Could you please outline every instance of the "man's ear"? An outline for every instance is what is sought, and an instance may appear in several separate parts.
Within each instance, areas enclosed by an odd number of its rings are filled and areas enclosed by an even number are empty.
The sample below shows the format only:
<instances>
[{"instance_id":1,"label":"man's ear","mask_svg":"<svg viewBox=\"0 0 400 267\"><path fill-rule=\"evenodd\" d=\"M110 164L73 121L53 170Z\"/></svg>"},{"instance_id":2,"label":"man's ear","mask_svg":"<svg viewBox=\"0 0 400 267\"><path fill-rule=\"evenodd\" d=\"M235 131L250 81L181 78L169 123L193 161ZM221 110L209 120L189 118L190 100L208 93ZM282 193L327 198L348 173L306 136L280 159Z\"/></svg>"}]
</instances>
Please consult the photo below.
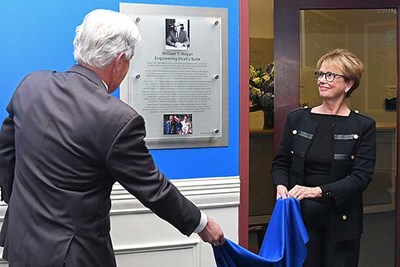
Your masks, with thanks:
<instances>
[{"instance_id":1,"label":"man's ear","mask_svg":"<svg viewBox=\"0 0 400 267\"><path fill-rule=\"evenodd\" d=\"M116 71L120 71L121 65L125 56L125 54L124 53L120 53L114 60L115 67Z\"/></svg>"}]
</instances>

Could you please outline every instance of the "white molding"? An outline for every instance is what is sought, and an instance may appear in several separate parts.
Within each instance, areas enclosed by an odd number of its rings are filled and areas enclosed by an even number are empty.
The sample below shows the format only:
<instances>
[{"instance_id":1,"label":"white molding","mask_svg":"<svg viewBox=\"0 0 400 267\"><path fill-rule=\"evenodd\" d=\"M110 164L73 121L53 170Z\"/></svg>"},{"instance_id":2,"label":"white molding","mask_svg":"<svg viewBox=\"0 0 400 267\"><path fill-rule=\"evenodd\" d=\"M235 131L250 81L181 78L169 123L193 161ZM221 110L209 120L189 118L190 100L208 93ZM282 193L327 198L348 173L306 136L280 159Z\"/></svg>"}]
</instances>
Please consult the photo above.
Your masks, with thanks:
<instances>
[{"instance_id":1,"label":"white molding","mask_svg":"<svg viewBox=\"0 0 400 267\"><path fill-rule=\"evenodd\" d=\"M240 197L240 180L238 176L234 176L232 177L204 178L193 179L171 180L172 183L179 189L182 194L193 202L197 206L202 209L207 209L223 207L234 207L239 205ZM138 199L125 190L119 183L114 185L111 196L112 202L111 215L131 214L142 213L150 213L151 211L140 203Z\"/></svg>"},{"instance_id":2,"label":"white molding","mask_svg":"<svg viewBox=\"0 0 400 267\"><path fill-rule=\"evenodd\" d=\"M138 253L150 252L159 251L164 251L184 249L196 249L196 247L200 244L199 240L188 239L186 240L181 240L178 242L160 242L142 245L120 246L114 246L114 249L115 255L127 254Z\"/></svg>"},{"instance_id":3,"label":"white molding","mask_svg":"<svg viewBox=\"0 0 400 267\"><path fill-rule=\"evenodd\" d=\"M114 248L117 263L119 267L138 266L156 266L175 267L179 266L186 267L201 267L201 244L198 242L191 242L167 243L163 244L155 244L139 247Z\"/></svg>"},{"instance_id":4,"label":"white molding","mask_svg":"<svg viewBox=\"0 0 400 267\"><path fill-rule=\"evenodd\" d=\"M189 199L201 209L206 209L222 207L234 207L239 205L240 197L240 181L239 176L231 176L227 177L203 178L187 179L171 180L172 183L180 190L183 195ZM151 211L140 203L137 198L128 192L117 182L114 186L111 194L112 206L110 213L112 215L117 215L135 213L150 213ZM0 222L3 221L7 206L4 202L0 202Z\"/></svg>"}]
</instances>

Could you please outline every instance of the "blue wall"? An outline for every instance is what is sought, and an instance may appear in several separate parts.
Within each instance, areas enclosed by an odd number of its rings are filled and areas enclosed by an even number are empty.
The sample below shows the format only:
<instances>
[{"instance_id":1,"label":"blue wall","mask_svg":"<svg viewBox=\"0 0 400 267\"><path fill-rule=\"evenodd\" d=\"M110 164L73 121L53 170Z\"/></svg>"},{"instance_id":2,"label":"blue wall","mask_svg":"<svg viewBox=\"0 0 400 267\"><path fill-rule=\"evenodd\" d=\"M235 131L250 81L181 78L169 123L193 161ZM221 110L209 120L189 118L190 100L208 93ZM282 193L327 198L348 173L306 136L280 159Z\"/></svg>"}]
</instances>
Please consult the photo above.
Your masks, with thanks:
<instances>
[{"instance_id":1,"label":"blue wall","mask_svg":"<svg viewBox=\"0 0 400 267\"><path fill-rule=\"evenodd\" d=\"M37 70L48 69L60 71L64 71L74 64L72 41L74 37L75 27L80 24L85 14L94 9L102 8L119 11L119 2L114 0L70 0L66 1L44 0L33 1L23 0L2 0L0 4L0 51L1 55L0 68L0 115L1 121L7 114L5 108L19 82L27 73ZM229 72L229 147L163 150L155 150L151 151L158 166L167 176L174 179L208 177L235 176L239 174L239 56L239 0L205 0L201 1L195 0L163 0L158 1L123 1L135 3L223 8L228 9L228 18L229 54L228 58ZM114 96L118 97L118 90Z\"/></svg>"}]
</instances>

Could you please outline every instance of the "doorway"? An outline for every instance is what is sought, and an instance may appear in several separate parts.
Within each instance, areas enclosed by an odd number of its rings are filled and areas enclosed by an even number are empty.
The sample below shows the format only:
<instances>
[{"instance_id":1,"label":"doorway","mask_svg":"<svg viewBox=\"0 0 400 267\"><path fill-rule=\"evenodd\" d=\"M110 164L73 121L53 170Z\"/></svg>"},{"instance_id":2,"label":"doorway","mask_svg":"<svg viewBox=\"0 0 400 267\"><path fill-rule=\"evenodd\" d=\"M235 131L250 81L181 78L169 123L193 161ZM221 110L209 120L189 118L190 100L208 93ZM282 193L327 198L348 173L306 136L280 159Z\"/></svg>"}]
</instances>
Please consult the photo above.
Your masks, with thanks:
<instances>
[{"instance_id":1,"label":"doorway","mask_svg":"<svg viewBox=\"0 0 400 267\"><path fill-rule=\"evenodd\" d=\"M312 106L319 104L319 98L313 75L318 57L335 48L345 48L355 53L367 66L360 86L349 101L350 107L374 118L377 123L377 155L376 170L372 182L364 194L364 232L361 245L360 266L395 266L399 263L398 224L399 211L397 201L398 184L396 177L398 177L398 137L397 132L398 118L397 105L399 81L398 76L399 49L397 24L400 1L375 1L371 0L361 1L309 1L277 0L274 5L275 25L275 120L284 122L287 113L302 104ZM274 149L276 150L281 136L284 123L275 124L274 135ZM383 257L387 262L382 262Z\"/></svg>"},{"instance_id":2,"label":"doorway","mask_svg":"<svg viewBox=\"0 0 400 267\"><path fill-rule=\"evenodd\" d=\"M375 172L372 181L363 195L364 201L364 216L365 230L362 236L360 258L360 266L394 266L395 214L396 170L395 166L396 158L396 107L390 103L397 97L397 70L396 53L397 49L396 30L396 10L384 9L365 10L357 9L353 10L300 10L300 104L310 106L316 106L320 104L320 99L313 75L316 63L321 55L336 48L345 48L355 53L364 63L366 67L360 86L347 101L350 108L372 117L377 121L377 159Z\"/></svg>"}]
</instances>

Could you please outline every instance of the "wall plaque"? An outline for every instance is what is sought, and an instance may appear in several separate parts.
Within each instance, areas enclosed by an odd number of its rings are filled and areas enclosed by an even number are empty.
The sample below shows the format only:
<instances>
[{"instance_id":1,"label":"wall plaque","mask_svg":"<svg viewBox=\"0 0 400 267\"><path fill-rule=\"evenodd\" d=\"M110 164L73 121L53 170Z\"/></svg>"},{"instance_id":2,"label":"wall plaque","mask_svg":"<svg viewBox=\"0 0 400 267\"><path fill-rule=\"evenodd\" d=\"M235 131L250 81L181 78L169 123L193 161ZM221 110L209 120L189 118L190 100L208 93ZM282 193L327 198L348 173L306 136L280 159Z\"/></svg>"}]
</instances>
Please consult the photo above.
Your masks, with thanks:
<instances>
[{"instance_id":1,"label":"wall plaque","mask_svg":"<svg viewBox=\"0 0 400 267\"><path fill-rule=\"evenodd\" d=\"M227 57L228 52L227 35L227 10L218 8L206 8L120 3L120 12L127 14L135 20L141 34L142 39L135 50L135 54L128 73L120 88L120 98L130 105L145 118L147 134L146 141L150 149L165 148L228 146L228 80Z\"/></svg>"}]
</instances>

